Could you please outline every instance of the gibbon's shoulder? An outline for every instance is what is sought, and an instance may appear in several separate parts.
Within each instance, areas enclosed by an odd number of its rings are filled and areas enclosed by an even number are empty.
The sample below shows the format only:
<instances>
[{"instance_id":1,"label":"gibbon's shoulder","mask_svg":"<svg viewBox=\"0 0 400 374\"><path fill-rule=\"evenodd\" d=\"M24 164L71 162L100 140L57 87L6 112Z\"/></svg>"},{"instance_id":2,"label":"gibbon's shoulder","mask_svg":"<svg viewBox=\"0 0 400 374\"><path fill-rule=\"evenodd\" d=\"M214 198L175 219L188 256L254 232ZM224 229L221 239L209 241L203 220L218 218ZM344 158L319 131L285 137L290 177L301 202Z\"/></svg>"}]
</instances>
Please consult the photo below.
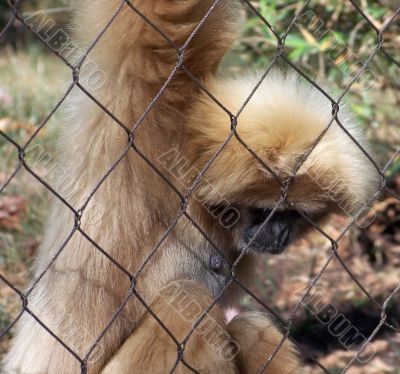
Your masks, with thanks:
<instances>
[{"instance_id":1,"label":"gibbon's shoulder","mask_svg":"<svg viewBox=\"0 0 400 374\"><path fill-rule=\"evenodd\" d=\"M317 182L325 189L334 188L334 193L342 195L351 201L353 211L366 203L376 189L378 174L372 164L346 132L347 131L363 148L367 147L364 137L345 107L341 103L338 117L345 130L332 120L332 103L320 91L294 73L285 73L275 70L268 74L248 101L238 118L237 133L244 142L282 178L286 178L302 156L306 153L331 122L331 126L321 139L300 169L297 174L320 178ZM215 151L227 138L231 130L230 120L228 114L203 93L191 111L188 127L191 141L188 147L194 158L209 159ZM260 169L260 165L256 160L236 139L232 139L217 160L209 175L211 179L213 174L223 175L233 188L243 190L249 187L246 178L254 184L257 178L252 170ZM211 78L207 83L207 88L231 113L236 114L249 97L261 78L261 74L249 74L232 78Z\"/></svg>"}]
</instances>

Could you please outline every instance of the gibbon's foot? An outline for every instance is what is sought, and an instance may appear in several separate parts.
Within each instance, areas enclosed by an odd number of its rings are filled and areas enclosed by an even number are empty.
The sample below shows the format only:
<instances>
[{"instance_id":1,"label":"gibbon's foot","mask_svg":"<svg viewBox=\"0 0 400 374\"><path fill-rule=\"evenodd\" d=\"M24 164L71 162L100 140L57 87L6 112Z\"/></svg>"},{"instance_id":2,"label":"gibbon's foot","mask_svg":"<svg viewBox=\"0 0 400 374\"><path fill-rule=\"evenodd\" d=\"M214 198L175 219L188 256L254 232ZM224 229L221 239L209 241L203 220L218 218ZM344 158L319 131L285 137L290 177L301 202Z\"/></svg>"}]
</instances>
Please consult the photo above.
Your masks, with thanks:
<instances>
[{"instance_id":1,"label":"gibbon's foot","mask_svg":"<svg viewBox=\"0 0 400 374\"><path fill-rule=\"evenodd\" d=\"M240 374L252 374L259 373L263 366L267 361L281 341L283 336L277 329L265 313L257 312L250 312L237 315L228 325L227 330L234 341L238 344L239 350L237 356L237 365ZM297 355L292 343L286 339L283 345L263 372L265 374L300 374L304 373L304 369Z\"/></svg>"},{"instance_id":2,"label":"gibbon's foot","mask_svg":"<svg viewBox=\"0 0 400 374\"><path fill-rule=\"evenodd\" d=\"M174 372L180 374L193 372L182 363L178 361L178 346L156 319L147 311L140 325L126 341L101 372L101 374L129 374L134 373L163 374L167 373L178 363ZM234 342L226 331L223 312L216 304L206 315L186 344L183 353L183 360L194 369L202 373L239 373L235 364L235 359L238 349ZM176 339L180 343L184 340L196 321L212 303L213 299L208 290L191 281L182 280L173 282L163 288L150 306L151 310L160 320Z\"/></svg>"},{"instance_id":3,"label":"gibbon's foot","mask_svg":"<svg viewBox=\"0 0 400 374\"><path fill-rule=\"evenodd\" d=\"M183 353L183 361L200 373L245 374L258 373L264 364L280 342L282 335L271 322L266 314L255 312L245 313L236 317L226 326L222 310L215 305L198 326L186 344ZM178 346L161 325L148 311L138 328L126 341L101 372L101 374L118 374L142 373L161 374L168 373L178 361ZM179 343L183 341L197 320L212 303L213 299L208 291L193 281L182 280L173 282L161 290L159 295L150 306L150 310L158 317ZM299 374L303 372L300 362L290 341L286 341L263 373L270 374ZM180 361L175 371L179 374L193 372Z\"/></svg>"}]
</instances>

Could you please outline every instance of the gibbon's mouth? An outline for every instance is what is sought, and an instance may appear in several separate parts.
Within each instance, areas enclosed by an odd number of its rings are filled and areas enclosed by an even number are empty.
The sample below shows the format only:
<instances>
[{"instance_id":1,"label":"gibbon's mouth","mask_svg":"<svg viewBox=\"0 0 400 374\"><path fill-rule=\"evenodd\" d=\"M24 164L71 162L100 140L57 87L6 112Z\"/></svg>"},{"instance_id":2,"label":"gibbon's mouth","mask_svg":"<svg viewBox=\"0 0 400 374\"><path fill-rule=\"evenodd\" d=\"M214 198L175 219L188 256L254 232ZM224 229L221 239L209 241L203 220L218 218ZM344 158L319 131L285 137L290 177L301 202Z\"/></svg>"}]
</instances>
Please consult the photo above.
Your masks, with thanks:
<instances>
[{"instance_id":1,"label":"gibbon's mouth","mask_svg":"<svg viewBox=\"0 0 400 374\"><path fill-rule=\"evenodd\" d=\"M270 215L273 210L256 208L249 208L248 221L243 229L241 237L241 247L253 251L260 253L277 254L281 253L295 240L299 225L302 218L300 214L293 210L277 211L269 218L268 222L264 223Z\"/></svg>"}]
</instances>

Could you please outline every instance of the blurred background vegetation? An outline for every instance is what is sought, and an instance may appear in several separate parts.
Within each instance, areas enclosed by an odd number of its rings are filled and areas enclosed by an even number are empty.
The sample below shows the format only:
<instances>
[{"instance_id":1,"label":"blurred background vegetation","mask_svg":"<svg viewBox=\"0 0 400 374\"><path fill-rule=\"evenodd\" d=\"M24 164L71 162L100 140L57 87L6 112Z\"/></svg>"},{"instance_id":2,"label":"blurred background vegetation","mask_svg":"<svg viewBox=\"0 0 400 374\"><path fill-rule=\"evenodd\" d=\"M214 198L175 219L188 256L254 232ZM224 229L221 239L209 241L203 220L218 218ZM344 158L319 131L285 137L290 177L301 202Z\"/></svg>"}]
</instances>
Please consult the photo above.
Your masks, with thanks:
<instances>
[{"instance_id":1,"label":"blurred background vegetation","mask_svg":"<svg viewBox=\"0 0 400 374\"><path fill-rule=\"evenodd\" d=\"M371 141L374 158L381 167L393 159L387 170L387 182L390 192L384 193L374 206L378 218L368 228L350 231L340 243L339 252L350 269L377 301L382 303L400 280L400 210L398 198L400 191L400 157L397 153L400 148L400 23L398 17L384 34L384 48L391 59L379 52L369 66L367 73L352 85L344 100ZM293 26L285 42L285 54L290 61L310 78L329 88L334 97L338 97L377 46L377 33L348 0L312 0L303 14ZM71 70L15 19L12 25L0 40L0 130L20 144L25 143L62 96L71 78ZM25 284L34 252L40 242L50 194L27 173L21 170L0 197L0 272L20 289ZM326 259L329 247L322 237L315 234L284 256L267 260L260 258L257 281L248 286L252 291L284 318L288 317L298 298L294 291L301 290L318 271ZM251 2L253 10L247 7L242 39L234 47L223 63L224 74L238 74L247 70L266 70L277 50L277 40L270 28L260 19L259 14L271 24L276 34L283 35L302 1L259 0ZM380 310L370 301L338 263L334 263L321 279L319 291L366 336L372 332L380 318ZM351 356L304 307L295 315L294 334L298 340L335 373L340 371ZM379 354L367 365L361 366L353 373L400 373L400 335L391 329L383 330L374 343ZM70 15L68 1L42 0L21 1L21 12L27 17L43 9L55 23L55 29L66 29ZM377 1L357 0L357 4L376 28L382 28L400 5L398 0L381 0ZM0 331L7 326L20 309L20 303L14 292L0 283ZM18 164L18 156L15 148L0 135L0 186L7 180ZM62 122L62 107L35 138L34 143L52 155L57 131ZM0 0L0 31L12 16L6 0ZM347 223L344 219L336 218L327 227L333 237L338 236ZM389 305L391 323L400 329L400 320L393 317L400 314L399 297ZM244 310L261 306L247 295L236 308ZM6 338L0 345L0 353L6 349L8 342ZM279 62L280 67L287 68L285 63Z\"/></svg>"}]
</instances>

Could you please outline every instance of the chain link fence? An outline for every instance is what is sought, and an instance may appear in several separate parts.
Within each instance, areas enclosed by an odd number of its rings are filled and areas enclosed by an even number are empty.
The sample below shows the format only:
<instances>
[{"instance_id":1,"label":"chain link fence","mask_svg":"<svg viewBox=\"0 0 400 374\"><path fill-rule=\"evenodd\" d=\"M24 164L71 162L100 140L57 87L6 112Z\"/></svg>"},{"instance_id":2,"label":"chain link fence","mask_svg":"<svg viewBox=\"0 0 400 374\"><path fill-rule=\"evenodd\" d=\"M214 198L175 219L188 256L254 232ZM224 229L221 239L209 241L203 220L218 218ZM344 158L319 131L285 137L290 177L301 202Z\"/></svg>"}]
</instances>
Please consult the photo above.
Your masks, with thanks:
<instances>
[{"instance_id":1,"label":"chain link fence","mask_svg":"<svg viewBox=\"0 0 400 374\"><path fill-rule=\"evenodd\" d=\"M265 19L254 2L242 0L243 6L250 12L258 17L276 38L276 49L267 68L237 114L232 113L197 80L185 66L184 55L186 49L221 1L216 0L182 46L177 46L160 28L141 12L140 8L133 1L123 0L113 15L90 44L77 62L73 63L68 59L29 24L20 9L22 1L10 1L11 16L0 33L0 39L4 36L11 26L17 22L31 32L71 70L72 78L69 87L53 109L24 144L20 144L4 131L0 131L1 137L18 151L18 164L0 187L0 192L5 193L7 188L19 172L24 169L74 213L75 222L63 244L56 252L40 275L34 280L26 291L22 291L0 273L0 280L21 298L22 307L19 313L1 334L2 339L8 334L23 314L29 314L80 363L82 374L87 372L87 364L90 357L121 312L130 298L137 298L170 336L176 345L178 354L174 366L166 371L172 373L181 363L193 372L198 372L184 358L185 345L210 311L220 300L232 284L236 284L245 292L279 320L284 331L283 338L270 356L266 358L259 372L264 372L281 348L286 339L291 339L294 317L299 308L307 302L307 298L315 287L331 262L336 259L372 305L380 310L381 314L379 322L368 337L354 352L353 356L342 372L347 372L353 365L358 357L384 326L398 333L398 327L388 321L387 307L400 290L400 283L382 303L370 294L337 251L339 242L356 221L358 217L353 217L338 237L332 237L303 213L298 211L323 236L329 240L331 248L324 265L312 280L299 298L288 320L281 318L274 310L273 306L267 304L247 288L238 278L235 271L239 263L247 253L245 249L231 266L229 280L215 299L197 320L183 341L179 341L150 308L137 291L136 282L144 268L176 226L181 218L185 217L218 252L223 254L208 235L187 212L187 206L195 190L208 170L224 149L231 138L235 137L258 161L267 170L274 176L281 187L281 197L263 225L267 225L274 214L285 201L292 183L298 171L331 126L338 126L345 130L338 117L339 109L350 89L363 75L377 54L383 56L392 64L400 68L400 62L387 51L384 45L385 33L392 24L397 21L400 13L400 6L388 17L382 27L378 28L358 2L353 0L345 1L345 6L354 7L376 34L376 43L374 49L343 90L337 97L333 97L291 61L285 52L287 38L295 24L307 10L310 1L299 1L295 12L283 34L274 29L274 20ZM92 346L85 356L80 356L42 321L30 308L29 296L61 254L75 233L81 234L128 278L131 285L129 293L103 331L93 342ZM112 173L129 152L134 152L157 174L160 179L175 191L181 202L181 208L175 219L149 253L141 268L134 275L126 269L82 229L81 220L90 201L107 178L112 178ZM60 107L74 88L79 89L121 127L125 130L128 142L125 150L104 175L80 207L73 206L51 185L37 173L26 160L26 150ZM81 82L81 69L90 57L92 51L114 22L118 22L118 14L127 7L131 9L133 17L140 17L163 38L167 41L171 49L175 49L177 54L176 65L162 87L138 121L131 127L118 118L90 92ZM183 71L229 116L231 124L231 133L199 174L184 196L164 174L135 144L135 133L173 80L178 71ZM240 137L236 130L237 120L261 83L277 63L283 64L294 70L330 101L332 108L332 118L308 152L299 159L289 179L283 182L267 164ZM399 201L398 197L386 188L385 173L400 154L400 147L382 169L371 155L353 137L352 140L375 167L381 178L380 187L372 198L371 203L382 191L386 191ZM305 359L317 366L322 372L329 373L330 371L294 339L292 339Z\"/></svg>"}]
</instances>

